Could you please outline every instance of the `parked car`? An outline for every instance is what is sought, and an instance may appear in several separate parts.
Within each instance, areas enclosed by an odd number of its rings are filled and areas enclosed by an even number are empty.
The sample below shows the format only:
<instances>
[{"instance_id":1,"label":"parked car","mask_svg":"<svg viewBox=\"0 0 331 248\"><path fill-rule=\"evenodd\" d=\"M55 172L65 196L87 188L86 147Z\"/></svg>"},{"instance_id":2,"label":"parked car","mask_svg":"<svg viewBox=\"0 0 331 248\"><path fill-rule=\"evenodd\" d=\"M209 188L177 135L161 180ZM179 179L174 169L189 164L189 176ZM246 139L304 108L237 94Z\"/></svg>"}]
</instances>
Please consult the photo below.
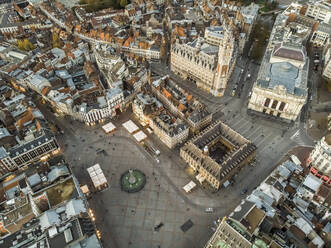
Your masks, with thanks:
<instances>
[{"instance_id":1,"label":"parked car","mask_svg":"<svg viewBox=\"0 0 331 248\"><path fill-rule=\"evenodd\" d=\"M213 213L214 211L214 209L210 207L209 207L205 209L205 212L208 213Z\"/></svg>"},{"instance_id":2,"label":"parked car","mask_svg":"<svg viewBox=\"0 0 331 248\"><path fill-rule=\"evenodd\" d=\"M247 187L246 189L245 187L243 190L242 188L241 194L243 195L247 193L248 191Z\"/></svg>"}]
</instances>

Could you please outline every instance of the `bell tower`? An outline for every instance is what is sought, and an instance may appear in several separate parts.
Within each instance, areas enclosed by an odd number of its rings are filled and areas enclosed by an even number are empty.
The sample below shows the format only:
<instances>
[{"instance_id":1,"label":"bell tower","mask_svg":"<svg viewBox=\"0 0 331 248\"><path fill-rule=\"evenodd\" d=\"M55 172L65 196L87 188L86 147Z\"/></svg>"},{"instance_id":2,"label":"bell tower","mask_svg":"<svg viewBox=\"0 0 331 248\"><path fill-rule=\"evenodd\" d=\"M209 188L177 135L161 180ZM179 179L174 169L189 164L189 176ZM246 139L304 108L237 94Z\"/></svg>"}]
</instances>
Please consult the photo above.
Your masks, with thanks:
<instances>
[{"instance_id":1,"label":"bell tower","mask_svg":"<svg viewBox=\"0 0 331 248\"><path fill-rule=\"evenodd\" d=\"M214 83L213 87L214 95L222 96L223 95L226 88L227 82L230 76L231 61L234 51L234 39L232 31L229 27L225 27L224 32L224 37L221 43L220 43L218 55L218 60L215 77L214 79Z\"/></svg>"}]
</instances>

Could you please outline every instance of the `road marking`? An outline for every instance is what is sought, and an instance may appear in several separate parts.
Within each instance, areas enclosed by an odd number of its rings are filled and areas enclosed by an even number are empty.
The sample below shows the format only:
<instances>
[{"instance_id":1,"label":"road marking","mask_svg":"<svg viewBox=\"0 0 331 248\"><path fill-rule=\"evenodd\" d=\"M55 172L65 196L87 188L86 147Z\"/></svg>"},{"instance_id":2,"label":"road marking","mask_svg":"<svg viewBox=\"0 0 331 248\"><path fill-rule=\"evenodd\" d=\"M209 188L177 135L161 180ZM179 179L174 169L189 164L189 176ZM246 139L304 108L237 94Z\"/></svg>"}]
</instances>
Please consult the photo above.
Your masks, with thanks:
<instances>
[{"instance_id":1,"label":"road marking","mask_svg":"<svg viewBox=\"0 0 331 248\"><path fill-rule=\"evenodd\" d=\"M243 135L244 137L245 135L245 133L250 130L251 130L251 125L253 124L251 124L247 126L249 127L247 128L246 128L239 132Z\"/></svg>"},{"instance_id":2,"label":"road marking","mask_svg":"<svg viewBox=\"0 0 331 248\"><path fill-rule=\"evenodd\" d=\"M276 139L272 139L270 142L270 145L263 146L265 147L261 148L263 149L259 151L261 152L268 148L270 149L270 146L274 147L275 148L280 142L281 141L284 139L280 139L277 143L276 141L273 145L272 142Z\"/></svg>"},{"instance_id":3,"label":"road marking","mask_svg":"<svg viewBox=\"0 0 331 248\"><path fill-rule=\"evenodd\" d=\"M258 135L253 139L251 141L254 143L255 142L260 138L262 138L263 139L261 135L262 134Z\"/></svg>"},{"instance_id":4,"label":"road marking","mask_svg":"<svg viewBox=\"0 0 331 248\"><path fill-rule=\"evenodd\" d=\"M240 117L238 121L236 121L233 125L232 123L232 128L241 123L243 119L243 118ZM236 118L237 117L233 118L236 119Z\"/></svg>"},{"instance_id":5,"label":"road marking","mask_svg":"<svg viewBox=\"0 0 331 248\"><path fill-rule=\"evenodd\" d=\"M298 136L300 131L301 130L297 130L291 137L290 139L292 139L292 140Z\"/></svg>"},{"instance_id":6,"label":"road marking","mask_svg":"<svg viewBox=\"0 0 331 248\"><path fill-rule=\"evenodd\" d=\"M246 119L240 119L243 120L242 122L237 122L236 124L233 125L233 127L237 126L236 128L237 130L241 127L245 126L247 123L249 123L249 121L247 121ZM239 126L237 126L238 124L239 123ZM243 123L244 125L242 125Z\"/></svg>"},{"instance_id":7,"label":"road marking","mask_svg":"<svg viewBox=\"0 0 331 248\"><path fill-rule=\"evenodd\" d=\"M255 130L250 134L246 137L249 138L257 131L261 129L259 128L255 128L257 129L253 129Z\"/></svg>"},{"instance_id":8,"label":"road marking","mask_svg":"<svg viewBox=\"0 0 331 248\"><path fill-rule=\"evenodd\" d=\"M243 131L241 130L245 130L248 125L250 128L251 124L248 120L248 122L243 122L244 125L242 125L242 123L235 129L241 134L243 134Z\"/></svg>"},{"instance_id":9,"label":"road marking","mask_svg":"<svg viewBox=\"0 0 331 248\"><path fill-rule=\"evenodd\" d=\"M274 134L272 133L271 132L269 136L268 134L265 138L264 136L263 139L257 144L256 145L258 148L260 144L261 145L263 142L264 144L264 140L265 141Z\"/></svg>"}]
</instances>

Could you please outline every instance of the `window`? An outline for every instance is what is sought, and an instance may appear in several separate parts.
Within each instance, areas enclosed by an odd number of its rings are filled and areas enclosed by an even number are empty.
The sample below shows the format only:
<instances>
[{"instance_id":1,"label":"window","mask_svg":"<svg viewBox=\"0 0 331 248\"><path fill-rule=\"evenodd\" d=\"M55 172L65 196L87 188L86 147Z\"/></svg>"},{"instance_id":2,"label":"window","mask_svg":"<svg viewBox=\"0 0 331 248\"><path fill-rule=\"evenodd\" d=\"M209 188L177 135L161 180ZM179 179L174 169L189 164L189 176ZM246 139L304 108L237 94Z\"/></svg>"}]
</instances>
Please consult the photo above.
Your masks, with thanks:
<instances>
[{"instance_id":1,"label":"window","mask_svg":"<svg viewBox=\"0 0 331 248\"><path fill-rule=\"evenodd\" d=\"M265 107L269 107L270 101L270 99L268 97L265 101L264 105Z\"/></svg>"},{"instance_id":2,"label":"window","mask_svg":"<svg viewBox=\"0 0 331 248\"><path fill-rule=\"evenodd\" d=\"M285 103L283 102L281 102L279 109L281 111L283 111L285 106Z\"/></svg>"},{"instance_id":3,"label":"window","mask_svg":"<svg viewBox=\"0 0 331 248\"><path fill-rule=\"evenodd\" d=\"M24 161L29 161L29 156L28 158L27 154L24 154L22 157Z\"/></svg>"},{"instance_id":4,"label":"window","mask_svg":"<svg viewBox=\"0 0 331 248\"><path fill-rule=\"evenodd\" d=\"M276 109L278 102L277 100L274 100L272 104L271 108Z\"/></svg>"}]
</instances>

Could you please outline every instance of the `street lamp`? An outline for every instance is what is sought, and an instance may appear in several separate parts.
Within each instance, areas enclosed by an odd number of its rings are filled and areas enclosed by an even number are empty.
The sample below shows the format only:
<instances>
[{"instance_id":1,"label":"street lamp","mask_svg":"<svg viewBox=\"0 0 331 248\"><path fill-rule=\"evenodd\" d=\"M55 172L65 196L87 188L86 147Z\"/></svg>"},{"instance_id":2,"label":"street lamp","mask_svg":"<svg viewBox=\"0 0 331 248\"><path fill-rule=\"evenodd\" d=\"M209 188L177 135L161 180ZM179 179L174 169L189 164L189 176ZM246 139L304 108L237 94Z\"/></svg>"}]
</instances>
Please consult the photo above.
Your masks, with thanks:
<instances>
[{"instance_id":1,"label":"street lamp","mask_svg":"<svg viewBox=\"0 0 331 248\"><path fill-rule=\"evenodd\" d=\"M96 230L96 234L98 239L101 239L101 232L98 230Z\"/></svg>"},{"instance_id":2,"label":"street lamp","mask_svg":"<svg viewBox=\"0 0 331 248\"><path fill-rule=\"evenodd\" d=\"M94 222L95 220L94 214L92 209L89 209L89 214L92 221Z\"/></svg>"}]
</instances>

